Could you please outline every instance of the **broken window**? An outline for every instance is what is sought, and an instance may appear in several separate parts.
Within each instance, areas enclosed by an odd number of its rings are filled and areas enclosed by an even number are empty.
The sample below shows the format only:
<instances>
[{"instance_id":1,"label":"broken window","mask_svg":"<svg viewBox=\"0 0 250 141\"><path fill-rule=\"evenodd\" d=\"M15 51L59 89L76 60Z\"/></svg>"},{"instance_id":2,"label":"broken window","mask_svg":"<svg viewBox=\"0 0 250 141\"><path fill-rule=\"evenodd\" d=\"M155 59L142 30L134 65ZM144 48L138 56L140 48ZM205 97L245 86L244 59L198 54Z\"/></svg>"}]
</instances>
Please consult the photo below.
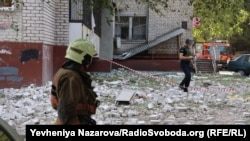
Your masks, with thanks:
<instances>
[{"instance_id":1,"label":"broken window","mask_svg":"<svg viewBox=\"0 0 250 141\"><path fill-rule=\"evenodd\" d=\"M116 16L115 37L119 37L123 40L146 40L146 16Z\"/></svg>"}]
</instances>

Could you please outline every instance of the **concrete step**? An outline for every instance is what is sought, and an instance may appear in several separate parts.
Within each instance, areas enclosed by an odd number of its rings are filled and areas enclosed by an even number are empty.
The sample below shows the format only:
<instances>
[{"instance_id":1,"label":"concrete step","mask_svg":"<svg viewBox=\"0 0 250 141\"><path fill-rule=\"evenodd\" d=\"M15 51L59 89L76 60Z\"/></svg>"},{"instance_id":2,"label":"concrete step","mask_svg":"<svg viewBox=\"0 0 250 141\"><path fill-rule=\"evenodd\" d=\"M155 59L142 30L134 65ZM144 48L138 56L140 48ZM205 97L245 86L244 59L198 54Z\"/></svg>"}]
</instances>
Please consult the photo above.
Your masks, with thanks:
<instances>
[{"instance_id":1,"label":"concrete step","mask_svg":"<svg viewBox=\"0 0 250 141\"><path fill-rule=\"evenodd\" d=\"M212 60L197 60L196 63L196 72L199 73L197 72L202 73L213 73L214 72L213 63L212 65Z\"/></svg>"}]
</instances>

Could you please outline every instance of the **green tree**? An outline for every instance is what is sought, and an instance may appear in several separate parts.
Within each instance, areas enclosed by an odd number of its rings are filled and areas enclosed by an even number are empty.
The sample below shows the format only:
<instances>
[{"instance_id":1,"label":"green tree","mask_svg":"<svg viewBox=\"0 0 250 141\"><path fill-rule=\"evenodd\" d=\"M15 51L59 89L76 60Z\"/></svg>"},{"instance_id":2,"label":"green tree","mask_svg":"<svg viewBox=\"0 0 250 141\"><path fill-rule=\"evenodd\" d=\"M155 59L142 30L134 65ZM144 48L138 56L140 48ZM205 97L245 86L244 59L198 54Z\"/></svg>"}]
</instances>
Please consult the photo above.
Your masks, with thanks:
<instances>
[{"instance_id":1,"label":"green tree","mask_svg":"<svg viewBox=\"0 0 250 141\"><path fill-rule=\"evenodd\" d=\"M243 28L243 33L241 34L237 34L237 33L233 35L233 37L231 39L232 46L235 47L236 50L240 51L244 51L249 52L250 50L250 35L249 37L250 29L250 15L247 20L243 23L241 25L242 30ZM245 0L245 9L249 14L250 12L250 2L249 0Z\"/></svg>"},{"instance_id":2,"label":"green tree","mask_svg":"<svg viewBox=\"0 0 250 141\"><path fill-rule=\"evenodd\" d=\"M244 0L190 0L194 7L193 17L199 17L201 20L200 26L196 27L193 28L193 38L197 41L208 41L218 39L225 39L229 40L234 34L238 34L239 35L243 33L243 29L240 25L245 22L248 18L249 17L249 13L245 10L244 5L245 4Z\"/></svg>"}]
</instances>

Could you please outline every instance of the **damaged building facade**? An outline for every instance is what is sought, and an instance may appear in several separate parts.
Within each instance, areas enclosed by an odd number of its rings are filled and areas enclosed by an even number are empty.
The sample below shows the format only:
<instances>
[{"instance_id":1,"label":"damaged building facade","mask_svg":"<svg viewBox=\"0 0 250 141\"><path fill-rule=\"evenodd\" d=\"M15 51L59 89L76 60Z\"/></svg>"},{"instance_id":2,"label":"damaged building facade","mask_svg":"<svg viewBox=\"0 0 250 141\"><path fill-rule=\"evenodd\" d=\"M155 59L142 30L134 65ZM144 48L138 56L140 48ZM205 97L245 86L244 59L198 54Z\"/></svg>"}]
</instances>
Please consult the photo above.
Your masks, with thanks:
<instances>
[{"instance_id":1,"label":"damaged building facade","mask_svg":"<svg viewBox=\"0 0 250 141\"><path fill-rule=\"evenodd\" d=\"M76 3L72 0L50 0L49 2L45 0L19 0L19 5L15 5L15 0L11 0L0 3L0 73L0 88L12 87L17 88L32 84L39 85L43 85L52 79L54 72L61 66L68 44L75 39L80 38L84 38L90 40L96 47L98 54L88 71L99 72L109 72L114 69L124 66L135 70L174 71L179 71L178 56L178 48L183 45L184 39L192 37L192 15L193 9L188 0L169 1L168 7L165 11L160 5L159 7L164 15L157 14L146 5L138 5L135 1L119 0L112 0L117 10L113 16L107 9L95 9L90 13L86 13L86 6L79 2ZM79 10L81 14L79 17Z\"/></svg>"}]
</instances>

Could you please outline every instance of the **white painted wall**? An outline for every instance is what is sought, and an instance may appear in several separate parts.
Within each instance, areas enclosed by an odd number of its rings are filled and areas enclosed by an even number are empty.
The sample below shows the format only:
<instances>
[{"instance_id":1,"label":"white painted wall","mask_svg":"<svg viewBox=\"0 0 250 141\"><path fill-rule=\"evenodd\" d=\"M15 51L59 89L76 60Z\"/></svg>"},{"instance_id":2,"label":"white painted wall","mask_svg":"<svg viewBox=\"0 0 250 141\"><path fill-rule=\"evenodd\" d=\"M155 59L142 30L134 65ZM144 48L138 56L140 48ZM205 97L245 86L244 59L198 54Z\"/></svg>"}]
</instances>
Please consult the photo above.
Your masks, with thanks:
<instances>
[{"instance_id":1,"label":"white painted wall","mask_svg":"<svg viewBox=\"0 0 250 141\"><path fill-rule=\"evenodd\" d=\"M83 31L82 27L82 23L69 23L69 42L71 42L79 38L82 38L82 31Z\"/></svg>"},{"instance_id":2,"label":"white painted wall","mask_svg":"<svg viewBox=\"0 0 250 141\"><path fill-rule=\"evenodd\" d=\"M94 31L88 28L84 25L82 27L82 38L87 40L91 42L95 46L97 53L97 57L99 57L100 53L100 38L96 33L95 35Z\"/></svg>"}]
</instances>

